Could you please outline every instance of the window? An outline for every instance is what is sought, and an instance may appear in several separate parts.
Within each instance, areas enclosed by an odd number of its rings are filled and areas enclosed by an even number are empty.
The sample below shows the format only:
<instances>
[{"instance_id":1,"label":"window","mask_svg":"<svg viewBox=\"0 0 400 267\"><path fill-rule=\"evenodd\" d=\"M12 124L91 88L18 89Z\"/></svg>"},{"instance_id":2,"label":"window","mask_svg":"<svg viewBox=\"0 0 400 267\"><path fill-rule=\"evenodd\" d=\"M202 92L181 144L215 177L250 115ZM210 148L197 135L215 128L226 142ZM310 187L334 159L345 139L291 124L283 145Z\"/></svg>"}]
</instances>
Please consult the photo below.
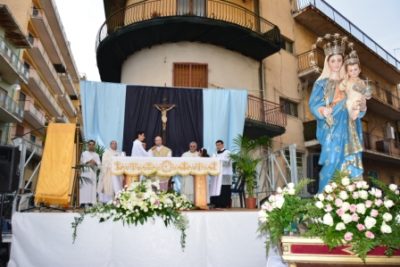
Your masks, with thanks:
<instances>
[{"instance_id":1,"label":"window","mask_svg":"<svg viewBox=\"0 0 400 267\"><path fill-rule=\"evenodd\" d=\"M21 125L17 125L16 130L16 136L21 137L24 135L24 127Z\"/></svg>"},{"instance_id":2,"label":"window","mask_svg":"<svg viewBox=\"0 0 400 267\"><path fill-rule=\"evenodd\" d=\"M36 136L32 135L30 136L30 140L32 143L36 143Z\"/></svg>"},{"instance_id":3,"label":"window","mask_svg":"<svg viewBox=\"0 0 400 267\"><path fill-rule=\"evenodd\" d=\"M294 102L287 99L281 98L280 99L280 104L282 112L287 113L285 114L291 115L297 117L298 117L298 104Z\"/></svg>"},{"instance_id":4,"label":"window","mask_svg":"<svg viewBox=\"0 0 400 267\"><path fill-rule=\"evenodd\" d=\"M387 102L389 105L393 105L392 95L390 91L389 90L385 90L385 91Z\"/></svg>"},{"instance_id":5,"label":"window","mask_svg":"<svg viewBox=\"0 0 400 267\"><path fill-rule=\"evenodd\" d=\"M178 15L188 15L205 16L206 5L205 4L205 0L177 0L177 11Z\"/></svg>"},{"instance_id":6,"label":"window","mask_svg":"<svg viewBox=\"0 0 400 267\"><path fill-rule=\"evenodd\" d=\"M284 37L283 36L282 45L282 49L286 50L288 52L293 54L293 44L294 42Z\"/></svg>"},{"instance_id":7,"label":"window","mask_svg":"<svg viewBox=\"0 0 400 267\"><path fill-rule=\"evenodd\" d=\"M22 92L20 90L19 97L19 101L21 102L25 102L26 100L26 95Z\"/></svg>"},{"instance_id":8,"label":"window","mask_svg":"<svg viewBox=\"0 0 400 267\"><path fill-rule=\"evenodd\" d=\"M208 64L188 63L174 63L173 76L173 82L174 86L183 87L191 87L208 88Z\"/></svg>"}]
</instances>

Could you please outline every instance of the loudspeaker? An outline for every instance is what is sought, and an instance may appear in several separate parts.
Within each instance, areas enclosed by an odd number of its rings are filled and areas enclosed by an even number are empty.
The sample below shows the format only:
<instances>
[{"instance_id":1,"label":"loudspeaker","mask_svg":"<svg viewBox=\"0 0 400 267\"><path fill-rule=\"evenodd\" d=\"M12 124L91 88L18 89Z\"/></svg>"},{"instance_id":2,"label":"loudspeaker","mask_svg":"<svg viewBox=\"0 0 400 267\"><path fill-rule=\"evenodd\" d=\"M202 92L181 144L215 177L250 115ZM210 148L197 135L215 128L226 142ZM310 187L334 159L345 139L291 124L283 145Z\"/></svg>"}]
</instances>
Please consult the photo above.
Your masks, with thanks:
<instances>
[{"instance_id":1,"label":"loudspeaker","mask_svg":"<svg viewBox=\"0 0 400 267\"><path fill-rule=\"evenodd\" d=\"M307 185L307 191L311 194L315 194L318 192L319 186L319 172L321 171L322 167L322 166L318 164L320 154L310 154L309 156L308 154L307 165L307 177L308 177L313 180L312 182Z\"/></svg>"},{"instance_id":2,"label":"loudspeaker","mask_svg":"<svg viewBox=\"0 0 400 267\"><path fill-rule=\"evenodd\" d=\"M16 191L18 189L19 179L19 170L18 170L20 158L20 152L18 147L8 146L0 146L0 193L8 193Z\"/></svg>"}]
</instances>

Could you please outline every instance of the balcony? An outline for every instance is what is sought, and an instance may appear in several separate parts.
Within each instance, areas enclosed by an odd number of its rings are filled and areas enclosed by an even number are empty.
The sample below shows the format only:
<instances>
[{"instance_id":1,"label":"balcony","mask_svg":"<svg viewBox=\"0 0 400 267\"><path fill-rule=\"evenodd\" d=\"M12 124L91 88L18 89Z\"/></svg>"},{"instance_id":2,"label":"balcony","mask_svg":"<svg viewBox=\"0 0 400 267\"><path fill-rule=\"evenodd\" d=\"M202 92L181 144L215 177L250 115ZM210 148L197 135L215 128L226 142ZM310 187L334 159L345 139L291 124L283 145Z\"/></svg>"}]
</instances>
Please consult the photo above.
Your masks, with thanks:
<instances>
[{"instance_id":1,"label":"balcony","mask_svg":"<svg viewBox=\"0 0 400 267\"><path fill-rule=\"evenodd\" d=\"M44 0L40 0L40 5L46 16L49 25L51 26L54 38L57 43L64 61L66 65L67 71L71 76L71 77L75 83L80 81L78 70L75 63L68 40L67 39L57 8L53 1Z\"/></svg>"},{"instance_id":2,"label":"balcony","mask_svg":"<svg viewBox=\"0 0 400 267\"><path fill-rule=\"evenodd\" d=\"M59 77L63 84L65 89L68 94L68 95L73 96L77 96L77 91L76 91L74 83L70 75L66 73L58 73Z\"/></svg>"},{"instance_id":3,"label":"balcony","mask_svg":"<svg viewBox=\"0 0 400 267\"><path fill-rule=\"evenodd\" d=\"M373 89L372 98L366 102L369 109L387 118L394 120L399 120L400 116L400 100L399 96L394 95L391 91L383 88L376 82L372 81L371 86Z\"/></svg>"},{"instance_id":4,"label":"balcony","mask_svg":"<svg viewBox=\"0 0 400 267\"><path fill-rule=\"evenodd\" d=\"M99 30L97 44L97 63L102 81L120 82L121 65L128 56L144 48L159 44L184 41L192 41L213 44L242 54L256 60L261 60L280 50L281 46L281 36L278 27L249 10L235 4L220 0L204 0L204 4L189 5L189 1L165 0L150 0L139 2L123 8L109 16Z\"/></svg>"},{"instance_id":5,"label":"balcony","mask_svg":"<svg viewBox=\"0 0 400 267\"><path fill-rule=\"evenodd\" d=\"M65 65L57 44L54 38L53 33L45 16L42 10L34 7L33 6L31 16L31 21L43 45L46 49L48 55L52 63L58 65L65 66Z\"/></svg>"},{"instance_id":6,"label":"balcony","mask_svg":"<svg viewBox=\"0 0 400 267\"><path fill-rule=\"evenodd\" d=\"M27 69L17 55L14 53L12 48L6 42L1 36L0 39L0 71L2 79L8 83L13 84L19 80L26 84L29 78L29 74Z\"/></svg>"},{"instance_id":7,"label":"balcony","mask_svg":"<svg viewBox=\"0 0 400 267\"><path fill-rule=\"evenodd\" d=\"M57 118L56 117L56 122L61 123L69 123L69 119L68 118L65 114L61 114L63 115L61 116Z\"/></svg>"},{"instance_id":8,"label":"balcony","mask_svg":"<svg viewBox=\"0 0 400 267\"><path fill-rule=\"evenodd\" d=\"M319 36L323 36L327 33L338 33L347 35L354 43L362 64L366 66L383 77L392 84L396 84L400 83L400 62L393 56L384 49L371 38L331 6L323 0L297 0L293 9L293 15L295 20Z\"/></svg>"},{"instance_id":9,"label":"balcony","mask_svg":"<svg viewBox=\"0 0 400 267\"><path fill-rule=\"evenodd\" d=\"M77 112L71 100L70 99L69 95L65 94L61 95L58 96L58 97L61 102L62 106L63 104L64 109L70 117L75 117Z\"/></svg>"},{"instance_id":10,"label":"balcony","mask_svg":"<svg viewBox=\"0 0 400 267\"><path fill-rule=\"evenodd\" d=\"M39 131L44 134L44 129L41 129L40 128L44 127L46 122L46 118L44 112L41 111L37 109L34 105L32 101L25 101L25 120L35 129L40 129Z\"/></svg>"},{"instance_id":11,"label":"balcony","mask_svg":"<svg viewBox=\"0 0 400 267\"><path fill-rule=\"evenodd\" d=\"M396 141L392 139L386 139L382 136L374 135L365 132L363 133L364 145L364 157L374 160L387 162L389 163L400 164L400 145L398 142L396 145Z\"/></svg>"},{"instance_id":12,"label":"balcony","mask_svg":"<svg viewBox=\"0 0 400 267\"><path fill-rule=\"evenodd\" d=\"M43 153L43 149L42 145L35 143L31 141L25 136L23 137L18 137L13 140L14 145L17 146L22 145L24 142L26 146L26 149L35 155L39 157L41 157Z\"/></svg>"},{"instance_id":13,"label":"balcony","mask_svg":"<svg viewBox=\"0 0 400 267\"><path fill-rule=\"evenodd\" d=\"M17 122L21 123L23 119L24 115L24 111L23 110L17 102L16 102L10 97L2 90L0 90L0 122L4 123L5 122L15 123Z\"/></svg>"},{"instance_id":14,"label":"balcony","mask_svg":"<svg viewBox=\"0 0 400 267\"><path fill-rule=\"evenodd\" d=\"M248 101L244 133L247 136L254 138L264 135L271 137L275 137L284 133L287 121L287 115L281 111L281 107L276 103L272 102L250 95L249 94Z\"/></svg>"},{"instance_id":15,"label":"balcony","mask_svg":"<svg viewBox=\"0 0 400 267\"><path fill-rule=\"evenodd\" d=\"M42 104L49 112L52 116L56 117L61 116L62 112L61 108L60 108L55 99L49 91L46 86L38 75L37 73L34 69L30 69L30 76L28 85L31 91Z\"/></svg>"},{"instance_id":16,"label":"balcony","mask_svg":"<svg viewBox=\"0 0 400 267\"><path fill-rule=\"evenodd\" d=\"M47 53L39 39L31 37L30 36L29 40L33 47L27 51L32 58L35 62L48 83L52 89L56 94L64 94L64 89L61 82L59 77L55 70L51 61Z\"/></svg>"},{"instance_id":17,"label":"balcony","mask_svg":"<svg viewBox=\"0 0 400 267\"><path fill-rule=\"evenodd\" d=\"M313 82L316 80L321 73L323 68L325 57L323 53L324 52L319 49L313 49L315 50L310 50L308 51L298 55L298 74L299 78Z\"/></svg>"},{"instance_id":18,"label":"balcony","mask_svg":"<svg viewBox=\"0 0 400 267\"><path fill-rule=\"evenodd\" d=\"M4 29L5 33L5 37L12 42L15 47L20 48L28 48L30 45L26 37L23 33L16 20L10 11L6 4L0 4L0 26Z\"/></svg>"}]
</instances>

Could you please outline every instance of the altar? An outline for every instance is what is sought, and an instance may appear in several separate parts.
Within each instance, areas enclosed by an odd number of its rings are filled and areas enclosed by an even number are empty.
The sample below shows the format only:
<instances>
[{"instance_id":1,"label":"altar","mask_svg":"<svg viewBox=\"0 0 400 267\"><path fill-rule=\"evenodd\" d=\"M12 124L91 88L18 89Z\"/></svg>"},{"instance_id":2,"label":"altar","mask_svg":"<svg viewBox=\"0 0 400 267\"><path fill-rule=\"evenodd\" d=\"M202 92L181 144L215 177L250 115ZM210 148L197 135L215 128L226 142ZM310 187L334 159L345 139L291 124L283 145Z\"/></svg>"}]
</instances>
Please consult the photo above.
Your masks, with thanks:
<instances>
[{"instance_id":1,"label":"altar","mask_svg":"<svg viewBox=\"0 0 400 267\"><path fill-rule=\"evenodd\" d=\"M257 232L257 211L244 211L190 211L185 213L189 220L189 228L187 229L186 246L183 251L180 245L180 232L173 227L165 227L161 220L149 221L143 225L135 226L125 226L118 222L109 222L99 223L97 218L87 216L79 227L75 243L73 243L71 223L78 214L74 213L16 213L13 217L13 234L9 267L47 267L80 267L124 267L128 266L143 267L163 266L168 267L250 267L267 267L267 257L265 249L265 237L260 237Z\"/></svg>"},{"instance_id":2,"label":"altar","mask_svg":"<svg viewBox=\"0 0 400 267\"><path fill-rule=\"evenodd\" d=\"M176 175L186 176L189 175L193 175L194 179L194 205L203 209L207 209L207 193L211 196L216 196L220 194L222 180L221 173L221 166L220 159L216 158L194 157L125 157L114 157L112 161L112 173L115 175L124 175L136 177L137 181L140 175L148 177L154 176L169 177ZM208 187L207 175L211 176L210 184Z\"/></svg>"}]
</instances>

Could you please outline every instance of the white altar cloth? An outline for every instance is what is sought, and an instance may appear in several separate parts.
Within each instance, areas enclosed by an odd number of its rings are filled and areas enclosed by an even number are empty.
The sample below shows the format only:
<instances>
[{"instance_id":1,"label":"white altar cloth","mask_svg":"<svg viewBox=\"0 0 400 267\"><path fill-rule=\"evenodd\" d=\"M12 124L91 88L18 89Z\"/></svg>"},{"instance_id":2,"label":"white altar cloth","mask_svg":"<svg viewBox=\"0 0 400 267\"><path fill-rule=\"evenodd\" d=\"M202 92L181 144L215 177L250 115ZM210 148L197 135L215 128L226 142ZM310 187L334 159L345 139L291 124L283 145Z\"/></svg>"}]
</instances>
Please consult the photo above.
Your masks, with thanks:
<instances>
[{"instance_id":1,"label":"white altar cloth","mask_svg":"<svg viewBox=\"0 0 400 267\"><path fill-rule=\"evenodd\" d=\"M166 228L160 220L135 227L123 225L119 222L110 222L98 223L98 219L87 216L79 227L76 242L72 244L72 232L71 223L77 214L73 213L16 213L12 219L13 233L9 267L65 267L91 267L124 267L128 266L143 267L161 266L166 267L265 267L267 263L267 259L264 242L266 237L259 237L257 231L257 211L194 211L185 213L189 220L189 229L187 230L186 247L183 252L180 246L180 232L171 225Z\"/></svg>"}]
</instances>

